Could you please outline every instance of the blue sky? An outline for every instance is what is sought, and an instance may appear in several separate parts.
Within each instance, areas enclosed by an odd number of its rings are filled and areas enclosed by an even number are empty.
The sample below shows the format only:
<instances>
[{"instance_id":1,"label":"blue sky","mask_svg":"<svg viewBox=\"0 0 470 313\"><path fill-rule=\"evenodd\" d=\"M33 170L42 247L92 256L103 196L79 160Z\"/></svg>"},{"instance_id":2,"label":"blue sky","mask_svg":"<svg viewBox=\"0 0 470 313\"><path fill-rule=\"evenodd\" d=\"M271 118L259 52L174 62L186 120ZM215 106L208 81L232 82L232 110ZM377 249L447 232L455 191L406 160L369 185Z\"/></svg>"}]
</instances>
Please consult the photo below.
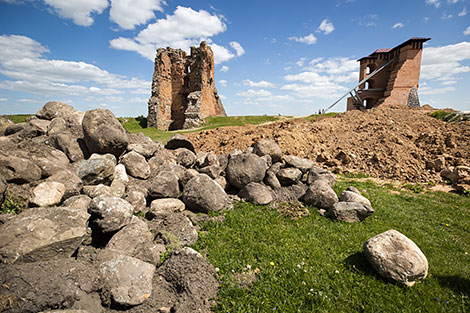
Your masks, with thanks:
<instances>
[{"instance_id":1,"label":"blue sky","mask_svg":"<svg viewBox=\"0 0 470 313\"><path fill-rule=\"evenodd\" d=\"M357 83L359 64L355 61L379 48L391 48L412 37L432 37L424 49L419 92L422 104L428 103L437 108L449 107L460 110L470 110L470 0L406 0L383 1L361 0L306 1L254 1L198 0L194 1L158 0L0 0L0 114L35 113L46 101L63 101L82 111L100 107L108 108L118 116L146 115L154 66L153 61L156 48L169 46L186 50L205 39L212 47L216 60L215 74L217 87L228 115L258 115L263 114L308 115L328 106ZM345 99L332 110L345 111Z\"/></svg>"}]
</instances>

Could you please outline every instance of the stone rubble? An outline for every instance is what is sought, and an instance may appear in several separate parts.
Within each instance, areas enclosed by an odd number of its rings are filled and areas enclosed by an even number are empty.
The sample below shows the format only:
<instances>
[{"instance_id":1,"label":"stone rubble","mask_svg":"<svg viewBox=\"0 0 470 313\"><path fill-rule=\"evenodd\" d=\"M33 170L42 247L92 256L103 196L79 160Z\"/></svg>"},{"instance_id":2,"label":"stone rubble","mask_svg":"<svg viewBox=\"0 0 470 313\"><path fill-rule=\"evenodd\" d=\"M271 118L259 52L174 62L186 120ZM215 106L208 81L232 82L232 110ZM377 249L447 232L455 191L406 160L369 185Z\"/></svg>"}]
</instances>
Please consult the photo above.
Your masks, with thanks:
<instances>
[{"instance_id":1,"label":"stone rubble","mask_svg":"<svg viewBox=\"0 0 470 313\"><path fill-rule=\"evenodd\" d=\"M197 252L189 248L198 238L198 222L212 218L202 213L231 210L234 199L264 205L280 203L300 207L299 200L324 210L329 217L348 222L360 222L374 213L370 201L352 187L337 196L333 189L335 176L308 159L282 154L274 141L261 141L245 151L234 151L226 156L202 152L195 153L192 143L180 134L169 140L165 147L142 135L134 135L123 132L119 123L109 111L93 110L80 115L66 105L49 102L36 116L48 120L64 119L67 134L75 142L87 142L78 146L82 152L63 156L60 171L42 171L40 164L44 164L45 151L61 152L55 144L57 133L33 131L37 127L27 123L0 139L0 204L14 194L24 195L24 209L20 214L0 219L0 292L17 294L28 300L11 312L39 312L54 308L110 312L117 310L126 310L130 312L148 312L156 308L167 308L171 311L182 312L209 311L212 302L208 300L217 296L218 286L216 273L212 265ZM23 277L26 282L37 280L57 267L56 278L62 280L52 285L62 289L56 298L44 294L39 290L23 295L21 290L3 290L1 285L10 283L12 271L18 268L32 268L27 263L44 266L44 271L35 271ZM80 268L86 265L91 268L86 279L78 278L80 285L74 285L75 273L68 278L66 271L76 266ZM455 175L467 180L466 169L458 168ZM32 156L26 159L20 149L26 149Z\"/></svg>"}]
</instances>

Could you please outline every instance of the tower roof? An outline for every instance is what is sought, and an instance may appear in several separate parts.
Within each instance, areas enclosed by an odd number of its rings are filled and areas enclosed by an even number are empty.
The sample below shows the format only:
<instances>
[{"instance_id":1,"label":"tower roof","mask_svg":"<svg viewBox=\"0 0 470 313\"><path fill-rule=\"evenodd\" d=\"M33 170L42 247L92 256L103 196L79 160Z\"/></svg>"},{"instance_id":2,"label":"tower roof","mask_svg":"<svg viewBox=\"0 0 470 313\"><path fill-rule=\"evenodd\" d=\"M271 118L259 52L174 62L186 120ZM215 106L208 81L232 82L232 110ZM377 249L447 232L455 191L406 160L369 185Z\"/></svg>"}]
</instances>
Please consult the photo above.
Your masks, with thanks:
<instances>
[{"instance_id":1,"label":"tower roof","mask_svg":"<svg viewBox=\"0 0 470 313\"><path fill-rule=\"evenodd\" d=\"M363 57L358 60L359 61L364 60L362 59L376 58L378 54L385 53L389 53L393 51L401 48L412 43L413 42L420 42L422 43L427 41L431 39L432 38L420 37L412 37L404 42L390 49L378 49L369 55Z\"/></svg>"}]
</instances>

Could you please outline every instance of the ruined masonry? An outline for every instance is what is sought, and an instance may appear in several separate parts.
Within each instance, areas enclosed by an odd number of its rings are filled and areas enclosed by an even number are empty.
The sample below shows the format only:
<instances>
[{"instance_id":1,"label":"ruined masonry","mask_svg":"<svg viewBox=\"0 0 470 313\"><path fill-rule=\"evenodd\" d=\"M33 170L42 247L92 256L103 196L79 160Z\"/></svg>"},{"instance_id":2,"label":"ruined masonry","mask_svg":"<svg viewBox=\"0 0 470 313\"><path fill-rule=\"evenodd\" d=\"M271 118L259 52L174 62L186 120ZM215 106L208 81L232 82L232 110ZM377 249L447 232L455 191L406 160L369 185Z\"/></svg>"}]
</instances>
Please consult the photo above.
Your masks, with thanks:
<instances>
[{"instance_id":1,"label":"ruined masonry","mask_svg":"<svg viewBox=\"0 0 470 313\"><path fill-rule=\"evenodd\" d=\"M347 110L360 109L369 109L382 105L402 105L412 107L419 107L419 100L417 92L419 84L420 67L422 54L423 43L431 39L429 38L414 37L391 49L378 49L371 54L358 60L360 64L359 82L363 82L358 86L358 90L353 90L347 102Z\"/></svg>"},{"instance_id":2,"label":"ruined masonry","mask_svg":"<svg viewBox=\"0 0 470 313\"><path fill-rule=\"evenodd\" d=\"M187 129L201 125L207 116L227 116L214 83L214 57L211 49L203 40L199 47L191 47L191 53L188 57L182 49L164 48L158 49L155 60L155 67L152 84L152 94L148 103L148 117L147 122L148 126L163 130Z\"/></svg>"}]
</instances>

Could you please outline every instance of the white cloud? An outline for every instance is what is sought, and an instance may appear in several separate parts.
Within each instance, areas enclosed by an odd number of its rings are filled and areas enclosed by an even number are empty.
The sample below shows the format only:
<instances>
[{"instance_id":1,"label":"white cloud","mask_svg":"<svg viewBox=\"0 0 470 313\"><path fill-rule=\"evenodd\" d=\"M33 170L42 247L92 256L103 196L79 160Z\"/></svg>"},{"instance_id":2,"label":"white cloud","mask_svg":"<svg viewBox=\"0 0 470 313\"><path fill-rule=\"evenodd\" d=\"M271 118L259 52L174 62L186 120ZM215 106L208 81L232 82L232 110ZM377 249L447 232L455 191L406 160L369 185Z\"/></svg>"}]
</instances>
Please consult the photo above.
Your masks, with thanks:
<instances>
[{"instance_id":1,"label":"white cloud","mask_svg":"<svg viewBox=\"0 0 470 313\"><path fill-rule=\"evenodd\" d=\"M450 19L454 16L451 14L446 14L444 13L441 17L442 20L444 20Z\"/></svg>"},{"instance_id":2,"label":"white cloud","mask_svg":"<svg viewBox=\"0 0 470 313\"><path fill-rule=\"evenodd\" d=\"M0 74L11 80L0 81L0 88L5 89L44 95L83 95L87 94L96 95L112 95L121 94L127 91L132 92L141 92L150 93L150 82L134 78L129 78L119 75L110 73L94 65L83 62L58 60L51 60L44 57L44 53L49 52L49 50L33 39L24 36L14 35L1 35L0 40L0 46L4 48L0 50Z\"/></svg>"},{"instance_id":3,"label":"white cloud","mask_svg":"<svg viewBox=\"0 0 470 313\"><path fill-rule=\"evenodd\" d=\"M162 7L166 2L162 0L111 0L110 16L110 20L114 22L119 25L123 29L133 29L137 25L143 24L150 20L155 18L154 11L159 11L164 12Z\"/></svg>"},{"instance_id":4,"label":"white cloud","mask_svg":"<svg viewBox=\"0 0 470 313\"><path fill-rule=\"evenodd\" d=\"M229 43L232 48L236 51L236 55L239 56L243 55L245 52L244 48L237 42L235 41L233 41Z\"/></svg>"},{"instance_id":5,"label":"white cloud","mask_svg":"<svg viewBox=\"0 0 470 313\"><path fill-rule=\"evenodd\" d=\"M227 87L227 81L225 80L219 80L218 83L223 87Z\"/></svg>"},{"instance_id":6,"label":"white cloud","mask_svg":"<svg viewBox=\"0 0 470 313\"><path fill-rule=\"evenodd\" d=\"M227 72L229 69L229 67L224 65L224 66L221 67L220 71L223 72Z\"/></svg>"},{"instance_id":7,"label":"white cloud","mask_svg":"<svg viewBox=\"0 0 470 313\"><path fill-rule=\"evenodd\" d=\"M0 102L5 102L9 100L6 98L0 98Z\"/></svg>"},{"instance_id":8,"label":"white cloud","mask_svg":"<svg viewBox=\"0 0 470 313\"><path fill-rule=\"evenodd\" d=\"M213 50L216 64L226 61L235 57L237 53L241 53L243 49L238 43L232 41L237 48L234 53L225 47L217 45L210 40L210 37L226 31L226 26L222 17L217 15L212 15L208 12L204 10L195 11L190 8L178 6L172 15L166 15L164 19L159 19L154 23L150 24L144 29L134 38L119 37L110 41L111 47L116 49L134 51L146 58L153 61L155 57L155 49L162 47L167 47L180 48L186 51L192 46L198 45L202 40L206 40Z\"/></svg>"},{"instance_id":9,"label":"white cloud","mask_svg":"<svg viewBox=\"0 0 470 313\"><path fill-rule=\"evenodd\" d=\"M274 86L274 84L270 82L262 80L258 82L255 82L248 79L247 79L243 81L243 85L249 86L250 87L267 88L273 88Z\"/></svg>"},{"instance_id":10,"label":"white cloud","mask_svg":"<svg viewBox=\"0 0 470 313\"><path fill-rule=\"evenodd\" d=\"M455 80L456 75L470 72L470 66L463 65L461 61L470 60L470 42L465 42L465 41L456 44L438 47L427 47L423 49L423 53L421 71L421 78L424 80L433 80L444 81Z\"/></svg>"},{"instance_id":11,"label":"white cloud","mask_svg":"<svg viewBox=\"0 0 470 313\"><path fill-rule=\"evenodd\" d=\"M301 57L295 64L299 67L305 66L304 65L307 60L307 58L303 57Z\"/></svg>"},{"instance_id":12,"label":"white cloud","mask_svg":"<svg viewBox=\"0 0 470 313\"><path fill-rule=\"evenodd\" d=\"M467 11L466 8L463 8L458 14L459 17L466 16L467 15Z\"/></svg>"},{"instance_id":13,"label":"white cloud","mask_svg":"<svg viewBox=\"0 0 470 313\"><path fill-rule=\"evenodd\" d=\"M404 27L405 25L403 23L399 22L397 23L395 23L392 27L392 29L399 29Z\"/></svg>"},{"instance_id":14,"label":"white cloud","mask_svg":"<svg viewBox=\"0 0 470 313\"><path fill-rule=\"evenodd\" d=\"M437 9L440 5L440 0L425 0L426 4L430 5L434 5Z\"/></svg>"},{"instance_id":15,"label":"white cloud","mask_svg":"<svg viewBox=\"0 0 470 313\"><path fill-rule=\"evenodd\" d=\"M426 86L419 88L419 93L422 95L435 95L444 94L448 92L456 90L455 89L455 87L450 87L434 88Z\"/></svg>"},{"instance_id":16,"label":"white cloud","mask_svg":"<svg viewBox=\"0 0 470 313\"><path fill-rule=\"evenodd\" d=\"M310 34L303 37L290 37L287 39L294 41L304 43L308 45L309 45L313 44L317 42L317 38L312 34Z\"/></svg>"},{"instance_id":17,"label":"white cloud","mask_svg":"<svg viewBox=\"0 0 470 313\"><path fill-rule=\"evenodd\" d=\"M370 27L374 27L376 26L376 22L378 19L378 15L376 14L368 14L366 15L361 17L353 20L357 21L360 26Z\"/></svg>"},{"instance_id":18,"label":"white cloud","mask_svg":"<svg viewBox=\"0 0 470 313\"><path fill-rule=\"evenodd\" d=\"M460 0L447 0L448 3L454 4L458 2Z\"/></svg>"},{"instance_id":19,"label":"white cloud","mask_svg":"<svg viewBox=\"0 0 470 313\"><path fill-rule=\"evenodd\" d=\"M466 28L463 33L465 35L470 35L470 26Z\"/></svg>"},{"instance_id":20,"label":"white cloud","mask_svg":"<svg viewBox=\"0 0 470 313\"><path fill-rule=\"evenodd\" d=\"M244 91L237 92L237 96L239 96L250 98L265 97L269 97L273 94L272 93L266 90L262 89L258 90L251 89Z\"/></svg>"},{"instance_id":21,"label":"white cloud","mask_svg":"<svg viewBox=\"0 0 470 313\"><path fill-rule=\"evenodd\" d=\"M45 3L54 8L54 10L60 17L64 18L68 18L72 19L75 24L82 26L89 26L93 24L92 14L101 14L108 6L108 0L44 0Z\"/></svg>"},{"instance_id":22,"label":"white cloud","mask_svg":"<svg viewBox=\"0 0 470 313\"><path fill-rule=\"evenodd\" d=\"M319 27L317 28L317 32L322 32L326 35L327 35L334 31L335 29L334 25L328 19L324 19L321 23Z\"/></svg>"}]
</instances>

